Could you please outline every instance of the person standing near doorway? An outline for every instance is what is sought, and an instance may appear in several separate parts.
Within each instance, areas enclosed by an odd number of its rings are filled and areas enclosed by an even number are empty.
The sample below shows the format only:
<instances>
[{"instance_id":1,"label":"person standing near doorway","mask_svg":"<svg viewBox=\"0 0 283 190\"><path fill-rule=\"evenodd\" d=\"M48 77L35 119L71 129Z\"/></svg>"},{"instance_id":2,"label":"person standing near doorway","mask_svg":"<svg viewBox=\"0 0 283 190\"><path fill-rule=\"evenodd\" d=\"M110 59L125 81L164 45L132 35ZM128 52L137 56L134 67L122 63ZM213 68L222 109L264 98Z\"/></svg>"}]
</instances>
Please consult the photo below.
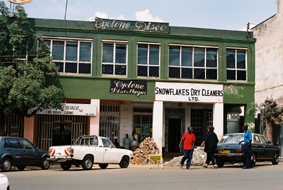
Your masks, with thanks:
<instances>
[{"instance_id":1,"label":"person standing near doorway","mask_svg":"<svg viewBox=\"0 0 283 190\"><path fill-rule=\"evenodd\" d=\"M132 135L131 150L134 151L135 151L138 146L138 136L134 130L132 134Z\"/></svg>"},{"instance_id":2,"label":"person standing near doorway","mask_svg":"<svg viewBox=\"0 0 283 190\"><path fill-rule=\"evenodd\" d=\"M250 168L251 158L251 148L252 136L250 130L249 132L248 127L249 126L245 125L244 124L243 129L245 133L244 136L244 144L243 149L245 161L245 166L241 169L248 169ZM239 142L240 145L243 141L240 141L242 142Z\"/></svg>"},{"instance_id":3,"label":"person standing near doorway","mask_svg":"<svg viewBox=\"0 0 283 190\"><path fill-rule=\"evenodd\" d=\"M130 143L131 141L129 137L128 138L128 134L127 133L123 140L123 145L125 149L130 149Z\"/></svg>"},{"instance_id":4,"label":"person standing near doorway","mask_svg":"<svg viewBox=\"0 0 283 190\"><path fill-rule=\"evenodd\" d=\"M208 132L201 145L202 148L205 143L205 147L204 151L207 153L207 157L206 162L203 166L203 167L207 168L210 161L212 162L213 166L214 167L211 167L216 169L218 167L216 163L215 164L214 154L217 150L217 145L218 141L219 141L217 136L214 132L214 127L212 126L208 126Z\"/></svg>"},{"instance_id":5,"label":"person standing near doorway","mask_svg":"<svg viewBox=\"0 0 283 190\"><path fill-rule=\"evenodd\" d=\"M184 141L184 155L181 161L180 166L182 168L185 161L187 160L186 168L189 169L190 169L191 162L193 154L194 148L194 142L196 141L195 136L193 133L193 131L192 127L188 127L188 132L184 133L179 145L180 150L181 148L181 146Z\"/></svg>"}]
</instances>

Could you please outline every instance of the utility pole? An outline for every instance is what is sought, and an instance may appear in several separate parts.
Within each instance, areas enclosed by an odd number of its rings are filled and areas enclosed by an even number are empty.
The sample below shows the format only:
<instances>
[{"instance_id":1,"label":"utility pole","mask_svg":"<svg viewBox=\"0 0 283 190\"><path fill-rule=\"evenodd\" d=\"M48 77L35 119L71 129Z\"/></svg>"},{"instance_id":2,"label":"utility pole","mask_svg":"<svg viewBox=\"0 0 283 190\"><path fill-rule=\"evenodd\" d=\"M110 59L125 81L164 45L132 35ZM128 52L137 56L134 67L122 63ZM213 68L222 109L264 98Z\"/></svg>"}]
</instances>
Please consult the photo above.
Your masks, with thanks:
<instances>
[{"instance_id":1,"label":"utility pole","mask_svg":"<svg viewBox=\"0 0 283 190\"><path fill-rule=\"evenodd\" d=\"M66 0L65 13L64 20L66 20L67 9L68 1L69 0Z\"/></svg>"}]
</instances>

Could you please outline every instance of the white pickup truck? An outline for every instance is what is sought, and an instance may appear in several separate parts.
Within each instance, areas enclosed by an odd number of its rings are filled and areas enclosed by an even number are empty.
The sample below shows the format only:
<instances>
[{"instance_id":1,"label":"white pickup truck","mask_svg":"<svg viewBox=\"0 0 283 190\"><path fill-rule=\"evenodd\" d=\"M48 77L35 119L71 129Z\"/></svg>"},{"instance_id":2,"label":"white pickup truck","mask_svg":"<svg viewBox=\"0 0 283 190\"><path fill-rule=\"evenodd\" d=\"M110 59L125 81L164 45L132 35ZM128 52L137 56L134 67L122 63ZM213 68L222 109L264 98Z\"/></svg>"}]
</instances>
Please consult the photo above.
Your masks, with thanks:
<instances>
[{"instance_id":1,"label":"white pickup truck","mask_svg":"<svg viewBox=\"0 0 283 190\"><path fill-rule=\"evenodd\" d=\"M92 135L90 136L82 136L77 139L74 145L54 146L50 147L48 151L49 158L47 160L55 162L60 162L62 170L69 170L72 165L76 165L77 167L81 165L84 170L90 170L94 163L99 165L101 169L105 169L109 164L118 164L122 168L128 168L129 162L133 155L133 152L130 150L116 148L113 144L108 138Z\"/></svg>"}]
</instances>

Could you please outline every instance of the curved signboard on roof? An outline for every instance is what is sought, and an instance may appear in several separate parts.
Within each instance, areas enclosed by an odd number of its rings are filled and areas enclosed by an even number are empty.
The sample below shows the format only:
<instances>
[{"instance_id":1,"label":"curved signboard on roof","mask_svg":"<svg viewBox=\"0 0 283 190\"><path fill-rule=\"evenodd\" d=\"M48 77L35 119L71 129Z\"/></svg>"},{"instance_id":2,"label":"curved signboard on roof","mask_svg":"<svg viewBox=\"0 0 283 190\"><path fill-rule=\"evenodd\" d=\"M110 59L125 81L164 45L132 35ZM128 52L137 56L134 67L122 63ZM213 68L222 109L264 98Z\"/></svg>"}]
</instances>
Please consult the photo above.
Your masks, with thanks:
<instances>
[{"instance_id":1,"label":"curved signboard on roof","mask_svg":"<svg viewBox=\"0 0 283 190\"><path fill-rule=\"evenodd\" d=\"M11 3L18 4L25 4L30 3L33 1L31 0L7 0Z\"/></svg>"}]
</instances>

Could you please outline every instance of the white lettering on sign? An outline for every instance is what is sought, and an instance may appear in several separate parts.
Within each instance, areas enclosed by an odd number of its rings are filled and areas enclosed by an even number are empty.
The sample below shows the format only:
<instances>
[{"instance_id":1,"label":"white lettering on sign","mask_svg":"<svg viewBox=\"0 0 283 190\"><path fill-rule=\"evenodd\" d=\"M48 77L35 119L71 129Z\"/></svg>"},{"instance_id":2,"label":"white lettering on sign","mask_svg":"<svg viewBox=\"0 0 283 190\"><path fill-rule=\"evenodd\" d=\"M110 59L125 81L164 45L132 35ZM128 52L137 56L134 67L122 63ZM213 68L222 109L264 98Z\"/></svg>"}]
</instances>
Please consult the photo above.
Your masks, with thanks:
<instances>
[{"instance_id":1,"label":"white lettering on sign","mask_svg":"<svg viewBox=\"0 0 283 190\"><path fill-rule=\"evenodd\" d=\"M155 89L155 100L158 101L163 101L184 102L191 102L212 103L223 103L224 94L223 85L221 84L207 84L185 83L172 83L160 82L156 82Z\"/></svg>"}]
</instances>

